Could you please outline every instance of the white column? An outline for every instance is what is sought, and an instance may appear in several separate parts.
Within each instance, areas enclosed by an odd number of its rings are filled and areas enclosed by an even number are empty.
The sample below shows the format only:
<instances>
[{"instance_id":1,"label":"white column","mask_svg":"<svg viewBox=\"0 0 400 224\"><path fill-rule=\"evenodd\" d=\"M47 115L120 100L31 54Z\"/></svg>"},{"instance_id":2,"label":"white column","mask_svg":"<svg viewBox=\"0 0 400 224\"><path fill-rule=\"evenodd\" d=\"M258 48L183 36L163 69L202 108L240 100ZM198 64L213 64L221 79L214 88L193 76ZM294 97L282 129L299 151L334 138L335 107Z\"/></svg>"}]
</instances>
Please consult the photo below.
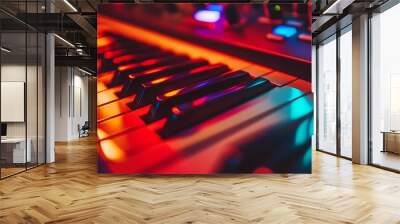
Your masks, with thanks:
<instances>
[{"instance_id":1,"label":"white column","mask_svg":"<svg viewBox=\"0 0 400 224\"><path fill-rule=\"evenodd\" d=\"M353 20L352 29L353 33L352 38L353 53L352 60L353 77L352 82L352 95L353 93L352 105L352 159L354 163L361 164L368 164L368 15L361 15L361 16Z\"/></svg>"},{"instance_id":2,"label":"white column","mask_svg":"<svg viewBox=\"0 0 400 224\"><path fill-rule=\"evenodd\" d=\"M55 45L54 34L50 33L46 35L46 163L50 163L55 162L55 147L54 143L55 129ZM54 11L54 6L50 1L46 1L47 12L51 12Z\"/></svg>"}]
</instances>

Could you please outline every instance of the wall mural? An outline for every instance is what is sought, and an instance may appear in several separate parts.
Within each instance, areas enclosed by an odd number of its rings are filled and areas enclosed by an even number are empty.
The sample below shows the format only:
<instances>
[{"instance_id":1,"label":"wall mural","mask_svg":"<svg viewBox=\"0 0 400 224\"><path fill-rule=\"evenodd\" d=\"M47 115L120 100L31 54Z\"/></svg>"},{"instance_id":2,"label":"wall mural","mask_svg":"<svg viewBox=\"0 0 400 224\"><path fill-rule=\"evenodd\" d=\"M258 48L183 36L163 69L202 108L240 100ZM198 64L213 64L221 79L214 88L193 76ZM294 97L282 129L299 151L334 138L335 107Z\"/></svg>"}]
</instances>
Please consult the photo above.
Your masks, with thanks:
<instances>
[{"instance_id":1,"label":"wall mural","mask_svg":"<svg viewBox=\"0 0 400 224\"><path fill-rule=\"evenodd\" d=\"M204 174L227 173L311 173L311 137L313 133L313 102L311 90L311 4L288 4L102 4L98 10L98 39L97 130L98 172L120 174Z\"/></svg>"}]
</instances>

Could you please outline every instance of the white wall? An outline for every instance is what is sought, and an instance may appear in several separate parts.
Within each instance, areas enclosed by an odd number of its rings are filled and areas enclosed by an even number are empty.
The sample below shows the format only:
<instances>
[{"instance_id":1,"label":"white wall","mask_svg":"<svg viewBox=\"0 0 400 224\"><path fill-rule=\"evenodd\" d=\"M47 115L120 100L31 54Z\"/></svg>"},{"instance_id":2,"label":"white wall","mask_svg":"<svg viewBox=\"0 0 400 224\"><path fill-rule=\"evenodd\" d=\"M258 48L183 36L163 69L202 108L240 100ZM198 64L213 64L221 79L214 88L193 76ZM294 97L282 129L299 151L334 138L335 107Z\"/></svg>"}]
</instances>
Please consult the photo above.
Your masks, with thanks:
<instances>
[{"instance_id":1,"label":"white wall","mask_svg":"<svg viewBox=\"0 0 400 224\"><path fill-rule=\"evenodd\" d=\"M56 67L56 80L55 87L56 85L55 98L55 141L67 141L79 138L78 125L83 125L88 119L88 78L84 76L84 74L75 68L69 67Z\"/></svg>"},{"instance_id":2,"label":"white wall","mask_svg":"<svg viewBox=\"0 0 400 224\"><path fill-rule=\"evenodd\" d=\"M56 67L55 70L55 141L68 141L68 130L69 126L68 124L69 110L68 112L69 105L68 101L69 101L68 91L69 85L69 68L65 67Z\"/></svg>"},{"instance_id":3,"label":"white wall","mask_svg":"<svg viewBox=\"0 0 400 224\"><path fill-rule=\"evenodd\" d=\"M73 112L72 127L72 134L74 137L78 137L78 130L77 128L78 124L83 125L85 121L88 121L88 78L83 76L79 71L78 75L76 74L77 70L75 70L74 81L73 85L75 91L73 92L74 96L75 105L73 109L76 112Z\"/></svg>"},{"instance_id":4,"label":"white wall","mask_svg":"<svg viewBox=\"0 0 400 224\"><path fill-rule=\"evenodd\" d=\"M36 158L38 158L40 163L44 162L44 141L44 117L43 113L44 105L43 74L40 65L37 72L37 66L25 66L25 63L21 64L17 63L4 63L1 67L1 81L23 82L26 83L26 89L27 93L26 98L26 107L22 108L22 110L26 110L27 120L23 122L7 122L7 138L25 138L25 134L30 139L33 162L36 162ZM6 110L10 108L1 108L1 110ZM39 156L37 157L37 150L39 150Z\"/></svg>"},{"instance_id":5,"label":"white wall","mask_svg":"<svg viewBox=\"0 0 400 224\"><path fill-rule=\"evenodd\" d=\"M26 73L26 69L25 64L21 65L22 64L3 64L1 67L1 81L11 81L26 82L25 77ZM8 137L25 137L25 122L10 122L12 123L7 122L7 133ZM28 96L27 102L31 102L36 101L36 89L28 88L27 96ZM36 67L28 66L27 68L28 74L36 73ZM35 117L30 118L31 113L28 113L28 121L35 119L36 122L36 115L37 114L31 115ZM31 83L32 80L28 80L30 85L36 85L37 82ZM6 110L6 108L1 108L2 110ZM35 91L31 93L29 90ZM34 106L36 107L36 103Z\"/></svg>"}]
</instances>

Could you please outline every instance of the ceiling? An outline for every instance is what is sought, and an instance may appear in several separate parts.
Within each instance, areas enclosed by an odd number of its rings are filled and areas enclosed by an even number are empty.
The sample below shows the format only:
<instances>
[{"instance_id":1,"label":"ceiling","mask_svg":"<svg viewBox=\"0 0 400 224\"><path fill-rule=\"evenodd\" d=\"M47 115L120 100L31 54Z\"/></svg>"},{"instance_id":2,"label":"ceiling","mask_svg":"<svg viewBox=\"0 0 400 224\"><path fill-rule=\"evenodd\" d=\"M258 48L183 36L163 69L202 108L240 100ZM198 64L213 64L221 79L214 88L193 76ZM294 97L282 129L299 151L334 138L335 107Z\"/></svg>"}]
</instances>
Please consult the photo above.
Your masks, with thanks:
<instances>
[{"instance_id":1,"label":"ceiling","mask_svg":"<svg viewBox=\"0 0 400 224\"><path fill-rule=\"evenodd\" d=\"M313 21L312 26L313 44L317 44L319 42L332 35L337 31L351 24L354 17L357 17L362 14L370 12L374 12L383 5L391 1L399 1L397 0L313 0Z\"/></svg>"},{"instance_id":2,"label":"ceiling","mask_svg":"<svg viewBox=\"0 0 400 224\"><path fill-rule=\"evenodd\" d=\"M96 63L96 9L98 4L107 1L97 0L47 0L47 6L45 0L0 0L0 25L2 33L1 38L1 45L7 49L11 49L11 53L2 51L2 61L19 63L19 61L32 60L37 57L38 51L43 50L44 44L44 35L39 34L45 32L52 32L56 33L55 44L56 64L63 64L81 66L77 63L82 61L82 66L95 71Z\"/></svg>"},{"instance_id":3,"label":"ceiling","mask_svg":"<svg viewBox=\"0 0 400 224\"><path fill-rule=\"evenodd\" d=\"M25 40L25 31L55 32L60 38L55 38L56 50L56 56L60 56L58 60L63 60L61 64L76 63L80 61L84 61L85 65L92 63L91 69L95 70L96 58L96 11L98 4L114 2L136 2L132 0L119 1L117 0L47 0L48 4L46 6L46 0L0 0L0 22L2 33L2 45L14 50L8 55L18 57L18 56L35 54L36 50L36 40L32 35L28 34L28 38ZM347 14L354 14L382 4L388 0L313 0L313 35L314 37L322 33ZM27 51L25 51L25 41L27 41L28 45ZM306 0L290 0L288 1L303 2ZM282 3L282 1L275 1Z\"/></svg>"}]
</instances>

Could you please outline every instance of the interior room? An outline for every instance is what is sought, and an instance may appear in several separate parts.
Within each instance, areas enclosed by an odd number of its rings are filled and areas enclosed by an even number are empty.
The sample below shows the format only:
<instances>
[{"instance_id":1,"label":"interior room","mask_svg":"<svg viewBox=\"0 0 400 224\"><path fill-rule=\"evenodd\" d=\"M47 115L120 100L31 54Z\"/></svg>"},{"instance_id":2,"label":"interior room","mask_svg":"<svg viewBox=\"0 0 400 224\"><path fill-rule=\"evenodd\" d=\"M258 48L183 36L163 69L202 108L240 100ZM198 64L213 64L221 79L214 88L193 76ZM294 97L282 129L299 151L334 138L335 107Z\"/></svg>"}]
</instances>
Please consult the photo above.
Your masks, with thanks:
<instances>
[{"instance_id":1,"label":"interior room","mask_svg":"<svg viewBox=\"0 0 400 224\"><path fill-rule=\"evenodd\" d=\"M370 58L366 61L369 81L360 87L365 89L365 101L368 105L364 107L366 119L364 128L368 130L365 137L370 143L368 147L368 154L365 158L369 164L395 171L399 171L398 134L398 102L397 98L398 92L397 64L394 56L398 45L394 43L400 32L392 28L399 14L399 6L388 7L389 3L385 5L376 10L372 10L368 13L371 17L368 21L370 25L366 35L369 39L365 46L365 55ZM356 40L352 37L353 33L352 24L349 18L344 17L341 24L337 30L328 30L321 32L320 37L313 40L315 44L314 50L316 54L318 70L316 76L318 86L316 91L318 102L316 110L318 123L317 134L317 150L336 155L351 160L353 155L352 147L354 128L352 126L353 118L357 113L352 112L352 107L357 106L352 101L355 97L353 81L361 82L354 75L355 69L353 65L355 56L352 52Z\"/></svg>"},{"instance_id":2,"label":"interior room","mask_svg":"<svg viewBox=\"0 0 400 224\"><path fill-rule=\"evenodd\" d=\"M0 223L323 223L400 223L400 100L400 66L397 54L400 50L400 3L396 0L272 0L257 4L224 4L215 2L159 4L146 2L141 13L154 16L141 24L141 14L132 6L128 9L115 4L112 11L99 10L104 4L139 2L130 0L1 0L0 5L0 113L1 133L0 156ZM167 139L157 129L173 117L153 117L157 122L151 124L151 110L129 106L137 97L127 90L134 87L145 89L145 84L135 86L131 79L155 72L157 79L143 78L148 86L162 83L160 72L178 72L170 69L177 61L191 57L194 51L197 59L184 65L191 69L192 64L221 63L242 71L257 75L275 85L276 92L290 88L286 97L271 94L263 101L255 97L207 119L202 114L225 106L226 100L200 110L191 109L185 118L198 126L190 126L187 133ZM207 98L168 108L177 121L168 127L173 131L182 128L182 110L208 103ZM125 71L121 63L130 63L140 70L122 76L123 81L130 80L128 87L116 77ZM185 21L185 25L166 28L157 25L171 21ZM193 146L193 140L201 146L210 144L204 137L219 141L205 150ZM230 40L214 38L213 33L224 32L232 36ZM244 132L255 143L241 146L245 139L237 136ZM178 176L170 173L183 170L197 171L203 175L181 172ZM138 19L134 27L123 22L131 18ZM310 150L301 151L301 147L288 150L288 146L298 144ZM251 34L262 34L249 39L244 38L250 28ZM136 145L148 146L150 141L152 146L136 152ZM177 95L180 91L169 91L165 98ZM297 130L293 136L287 136L285 130ZM287 167L300 167L302 175ZM301 102L302 110L290 105ZM222 119L230 116L235 119L218 123ZM146 131L148 135L139 135L137 130ZM137 58L132 49L144 55ZM229 102L235 102L239 97L231 97ZM266 153L262 148L275 148ZM176 161L170 156L180 154ZM146 166L153 161L157 166ZM149 95L159 101L158 95ZM275 166L266 166L265 160ZM168 169L160 169L164 163Z\"/></svg>"},{"instance_id":3,"label":"interior room","mask_svg":"<svg viewBox=\"0 0 400 224\"><path fill-rule=\"evenodd\" d=\"M400 126L399 113L400 105L398 99L399 93L400 78L399 74L400 68L394 56L399 46L393 43L399 37L400 33L395 31L391 28L399 17L400 7L398 5L380 14L374 14L371 20L371 31L372 35L371 40L371 67L371 127L372 155L371 162L377 165L387 167L391 169L400 170L400 160L398 140Z\"/></svg>"},{"instance_id":4,"label":"interior room","mask_svg":"<svg viewBox=\"0 0 400 224\"><path fill-rule=\"evenodd\" d=\"M55 158L54 149L54 144L63 143L85 137L93 133L96 114L94 108L89 106L95 103L95 62L89 55L91 49L79 31L57 27L45 27L35 24L45 20L37 17L51 10L55 13L65 9L54 7L58 4L49 3L49 7L46 10L46 1L2 1L1 5L2 9L0 13L2 21L1 26L1 119L1 137L2 135L0 177L5 178L44 164L54 162ZM58 30L60 35L55 34L50 38L47 32ZM69 41L61 36L68 35L74 38ZM78 61L79 57L87 59L82 61ZM74 62L70 62L70 58L74 58ZM66 8L70 7L62 3ZM59 32L67 30L67 33Z\"/></svg>"},{"instance_id":5,"label":"interior room","mask_svg":"<svg viewBox=\"0 0 400 224\"><path fill-rule=\"evenodd\" d=\"M45 61L45 55L44 51L45 43L45 35L32 27L27 27L20 24L15 24L14 29L10 31L2 27L1 38L1 130L1 178L6 177L35 167L45 163L45 75L44 71ZM2 19L8 19L8 15L1 13Z\"/></svg>"},{"instance_id":6,"label":"interior room","mask_svg":"<svg viewBox=\"0 0 400 224\"><path fill-rule=\"evenodd\" d=\"M89 85L93 85L95 80L94 77L88 75L88 72L78 67L56 66L54 71L57 75L55 78L56 87L55 96L56 100L55 117L56 130L55 135L55 142L66 142L83 137L85 134L81 136L81 127L89 123Z\"/></svg>"}]
</instances>

